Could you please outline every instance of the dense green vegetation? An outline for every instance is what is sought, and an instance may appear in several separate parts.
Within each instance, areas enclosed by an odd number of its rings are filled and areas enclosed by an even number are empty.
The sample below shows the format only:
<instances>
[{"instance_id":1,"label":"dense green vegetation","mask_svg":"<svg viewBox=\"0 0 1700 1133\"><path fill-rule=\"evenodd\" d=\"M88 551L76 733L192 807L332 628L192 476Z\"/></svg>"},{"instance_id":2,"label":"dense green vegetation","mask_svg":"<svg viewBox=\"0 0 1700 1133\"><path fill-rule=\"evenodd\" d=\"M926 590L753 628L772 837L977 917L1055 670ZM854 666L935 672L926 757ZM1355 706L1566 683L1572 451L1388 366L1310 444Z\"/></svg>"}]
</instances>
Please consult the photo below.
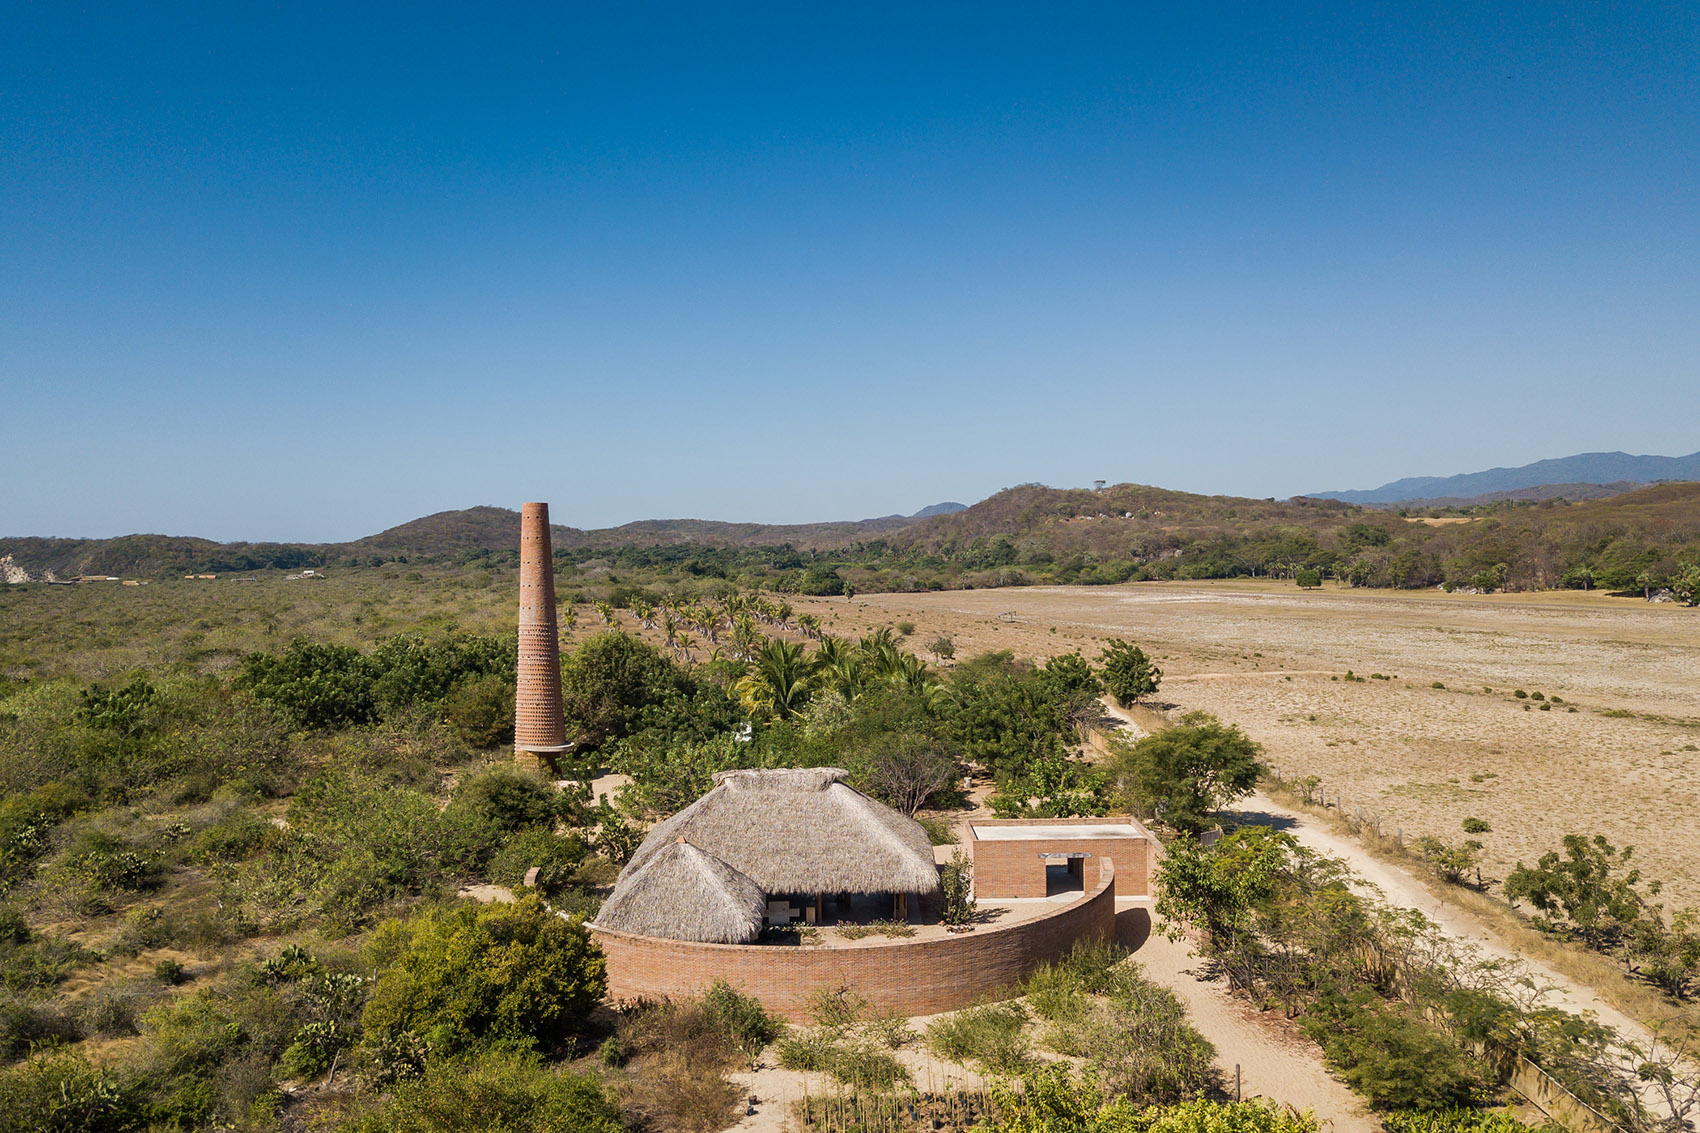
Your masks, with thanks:
<instances>
[{"instance_id":1,"label":"dense green vegetation","mask_svg":"<svg viewBox=\"0 0 1700 1133\"><path fill-rule=\"evenodd\" d=\"M1453 943L1415 912L1391 909L1355 890L1344 864L1306 850L1289 835L1263 827L1244 827L1207 848L1177 841L1162 866L1159 911L1174 928L1196 928L1211 959L1245 995L1296 1018L1343 1079L1378 1108L1396 1115L1470 1109L1492 1096L1519 1057L1533 1063L1586 1103L1629 1130L1667 1129L1668 1115L1700 1104L1692 1086L1682 1087L1681 1044L1637 1047L1588 1019L1542 1004L1533 984L1517 967L1483 959ZM1401 1117L1395 1127L1420 1129L1435 1123ZM1647 1082L1669 1087L1662 1098Z\"/></svg>"},{"instance_id":2,"label":"dense green vegetation","mask_svg":"<svg viewBox=\"0 0 1700 1133\"><path fill-rule=\"evenodd\" d=\"M908 813L959 805L965 775L990 777L998 814L1098 815L1129 806L1179 832L1202 829L1256 777L1259 750L1239 730L1191 717L1094 765L1076 755L1105 690L1159 679L1131 642L1035 664L1008 653L979 654L941 670L912 653L902 627L845 641L771 591L740 590L706 567L674 589L588 566L604 598L585 608L561 674L575 756L547 774L512 763L513 569L494 560L447 570L362 569L330 582L160 583L144 589L11 587L0 598L0 1129L690 1129L716 1128L734 1113L738 1095L725 1076L781 1034L779 1025L731 987L685 1002L602 1007L603 963L583 929L648 821L675 812L732 767L844 766L858 787ZM1398 1111L1474 1103L1493 1078L1459 1037L1512 1028L1525 1050L1603 1106L1628 1106L1600 1066L1598 1030L1504 1014L1501 1002L1434 993L1456 1023L1437 1027L1405 997L1404 984L1362 961L1417 939L1350 896L1327 866L1244 834L1207 853L1178 842L1170 866L1177 921L1202 925L1237 984L1299 1016L1363 1093ZM1209 1051L1169 996L1114 953L1082 953L1033 977L1024 1002L964 1011L926 1041L1000 1073L1031 1074L1039 1050L1083 1060L1090 1078L1034 1081L1080 1103L1080 1129L1186 1122L1265 1128L1267 1112L1186 1100L1214 1096ZM898 1021L844 1000L823 1004L816 1026L784 1036L782 1058L816 1066L857 1091L893 1088L906 1076L893 1052L916 1038ZM478 905L455 895L469 884L519 888L533 866L538 887L511 904ZM589 778L614 769L632 778L611 804L591 805ZM950 874L957 920L972 920L960 867Z\"/></svg>"},{"instance_id":3,"label":"dense green vegetation","mask_svg":"<svg viewBox=\"0 0 1700 1133\"><path fill-rule=\"evenodd\" d=\"M906 811L955 803L971 767L995 776L1014 808L1042 814L1110 803L1103 779L1072 754L1100 687L1094 666L1072 654L1040 667L993 653L940 672L905 650L890 631L843 642L780 602L713 583L681 595L620 594L626 612L665 638L660 646L613 628L582 634L563 662L563 693L580 760L545 775L512 763L513 637L479 631L511 617L511 593L453 576L213 590L180 580L144 590L14 589L0 597L19 618L0 640L0 1061L0 1094L41 1128L135 1129L270 1128L311 1119L324 1128L575 1127L715 1128L734 1100L723 1073L777 1033L758 1007L723 988L698 1002L614 1013L601 1006L603 963L580 922L554 914L593 914L644 822L673 812L729 767L844 765L860 787ZM870 1017L838 1037L832 1072L870 1089L902 1080L889 1052L901 1029ZM463 885L518 886L534 866L538 888L510 905L456 900ZM591 805L587 781L608 768L632 775L616 805ZM115 616L66 625L54 610L102 601ZM512 578L504 568L482 568L472 581Z\"/></svg>"}]
</instances>

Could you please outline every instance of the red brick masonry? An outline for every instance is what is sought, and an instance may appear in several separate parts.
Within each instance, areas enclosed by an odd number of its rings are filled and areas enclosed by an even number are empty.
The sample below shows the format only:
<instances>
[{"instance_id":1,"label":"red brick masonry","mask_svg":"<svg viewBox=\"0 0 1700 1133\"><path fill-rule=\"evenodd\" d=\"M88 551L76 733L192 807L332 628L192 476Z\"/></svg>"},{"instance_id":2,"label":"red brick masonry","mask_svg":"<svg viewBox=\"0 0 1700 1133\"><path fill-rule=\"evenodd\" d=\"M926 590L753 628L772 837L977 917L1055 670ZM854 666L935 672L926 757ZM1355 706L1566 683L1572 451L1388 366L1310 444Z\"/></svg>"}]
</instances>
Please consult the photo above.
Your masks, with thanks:
<instances>
[{"instance_id":1,"label":"red brick masonry","mask_svg":"<svg viewBox=\"0 0 1700 1133\"><path fill-rule=\"evenodd\" d=\"M873 946L832 948L800 946L706 944L646 937L590 926L607 959L608 997L612 1000L685 996L702 990L718 978L760 999L768 1008L794 1021L806 1020L808 995L817 989L846 986L862 993L876 1008L897 1010L911 1016L953 1010L1022 980L1041 964L1064 956L1078 940L1109 940L1115 937L1115 867L1108 857L1101 859L1097 887L1077 901L1038 919L1001 926L983 926L970 933L917 941L898 940Z\"/></svg>"},{"instance_id":2,"label":"red brick masonry","mask_svg":"<svg viewBox=\"0 0 1700 1133\"><path fill-rule=\"evenodd\" d=\"M1043 897L1047 895L1046 861L1041 853L1087 854L1087 878L1092 876L1090 861L1112 858L1117 862L1118 890L1123 897L1150 896L1149 878L1153 840L1148 836L1101 838L1024 838L1005 840L982 840L974 836L973 827L1034 827L1132 825L1135 830L1144 830L1139 823L1124 817L1063 819L994 819L973 821L968 832L968 846L974 869L973 886L976 897L986 899Z\"/></svg>"},{"instance_id":3,"label":"red brick masonry","mask_svg":"<svg viewBox=\"0 0 1700 1133\"><path fill-rule=\"evenodd\" d=\"M521 506L521 551L515 739L515 749L549 752L561 750L566 744L559 664L559 649L548 504L529 501Z\"/></svg>"}]
</instances>

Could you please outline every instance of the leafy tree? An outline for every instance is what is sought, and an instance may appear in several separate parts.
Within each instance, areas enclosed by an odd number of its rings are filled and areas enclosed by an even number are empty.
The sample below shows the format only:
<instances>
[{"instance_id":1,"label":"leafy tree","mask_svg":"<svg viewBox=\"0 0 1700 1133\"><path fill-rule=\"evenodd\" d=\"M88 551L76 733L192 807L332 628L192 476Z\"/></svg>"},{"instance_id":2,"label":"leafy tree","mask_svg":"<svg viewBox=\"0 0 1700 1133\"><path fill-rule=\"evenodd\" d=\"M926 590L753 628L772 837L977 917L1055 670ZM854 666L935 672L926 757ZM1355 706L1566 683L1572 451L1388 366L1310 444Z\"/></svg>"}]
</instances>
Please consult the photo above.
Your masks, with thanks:
<instances>
[{"instance_id":1,"label":"leafy tree","mask_svg":"<svg viewBox=\"0 0 1700 1133\"><path fill-rule=\"evenodd\" d=\"M461 682L489 676L504 678L510 687L517 671L517 641L512 637L482 636L455 636L431 640L409 633L388 638L375 649L369 659L374 676L373 695L378 708L386 715L414 705L436 705L442 703Z\"/></svg>"},{"instance_id":2,"label":"leafy tree","mask_svg":"<svg viewBox=\"0 0 1700 1133\"><path fill-rule=\"evenodd\" d=\"M728 733L701 741L670 742L657 737L638 737L616 744L611 760L614 769L631 777L631 782L620 789L619 800L622 808L634 816L660 818L677 812L711 788L714 773L746 766L753 756L748 747Z\"/></svg>"},{"instance_id":3,"label":"leafy tree","mask_svg":"<svg viewBox=\"0 0 1700 1133\"><path fill-rule=\"evenodd\" d=\"M1310 568L1299 568L1295 574L1295 580L1298 587L1302 589L1313 589L1320 588L1322 584L1321 574L1318 570Z\"/></svg>"},{"instance_id":4,"label":"leafy tree","mask_svg":"<svg viewBox=\"0 0 1700 1133\"><path fill-rule=\"evenodd\" d=\"M796 583L796 588L799 593L812 596L833 596L845 593L846 583L836 569L817 565L804 572Z\"/></svg>"},{"instance_id":5,"label":"leafy tree","mask_svg":"<svg viewBox=\"0 0 1700 1133\"><path fill-rule=\"evenodd\" d=\"M407 924L391 922L375 945L381 974L362 1016L368 1037L409 1033L426 1039L435 1051L454 1052L488 1040L506 1040L550 1050L579 1030L605 989L605 961L582 924L559 917L536 896L529 893L513 903L476 906L465 903L433 910Z\"/></svg>"},{"instance_id":6,"label":"leafy tree","mask_svg":"<svg viewBox=\"0 0 1700 1133\"><path fill-rule=\"evenodd\" d=\"M1680 568L1671 582L1671 588L1675 596L1691 608L1700 604L1700 564L1689 564Z\"/></svg>"},{"instance_id":7,"label":"leafy tree","mask_svg":"<svg viewBox=\"0 0 1700 1133\"><path fill-rule=\"evenodd\" d=\"M1110 639L1100 656L1104 686L1120 705L1126 707L1156 692L1160 685L1162 673L1139 647L1120 639Z\"/></svg>"},{"instance_id":8,"label":"leafy tree","mask_svg":"<svg viewBox=\"0 0 1700 1133\"><path fill-rule=\"evenodd\" d=\"M1236 947L1241 939L1255 933L1255 911L1277 893L1301 850L1293 836L1261 826L1248 826L1232 833L1206 849L1189 840L1174 843L1161 864L1157 912L1173 925L1203 929L1213 953Z\"/></svg>"},{"instance_id":9,"label":"leafy tree","mask_svg":"<svg viewBox=\"0 0 1700 1133\"><path fill-rule=\"evenodd\" d=\"M644 728L646 712L676 699L688 699L696 692L696 683L690 674L647 643L623 632L598 633L565 658L562 665L563 692L566 717L582 747L594 748Z\"/></svg>"},{"instance_id":10,"label":"leafy tree","mask_svg":"<svg viewBox=\"0 0 1700 1133\"><path fill-rule=\"evenodd\" d=\"M971 922L976 911L976 902L972 896L972 864L959 848L953 852L951 861L942 869L940 879L943 908L941 918L946 925L963 925Z\"/></svg>"},{"instance_id":11,"label":"leafy tree","mask_svg":"<svg viewBox=\"0 0 1700 1133\"><path fill-rule=\"evenodd\" d=\"M1076 651L1051 657L1040 671L1043 679L1054 689L1057 695L1066 700L1084 703L1089 702L1103 691L1103 683L1087 661Z\"/></svg>"},{"instance_id":12,"label":"leafy tree","mask_svg":"<svg viewBox=\"0 0 1700 1133\"><path fill-rule=\"evenodd\" d=\"M1017 665L1009 653L984 654L956 667L951 674L952 698L941 708L948 735L959 743L966 757L991 769L999 779L1020 777L1032 763L1062 757L1070 725L1068 700L1033 670Z\"/></svg>"},{"instance_id":13,"label":"leafy tree","mask_svg":"<svg viewBox=\"0 0 1700 1133\"><path fill-rule=\"evenodd\" d=\"M1108 814L1112 806L1113 797L1108 778L1103 771L1086 762L1064 756L1050 756L1030 763L1018 774L1000 781L999 789L987 802L999 817L1080 817Z\"/></svg>"},{"instance_id":14,"label":"leafy tree","mask_svg":"<svg viewBox=\"0 0 1700 1133\"><path fill-rule=\"evenodd\" d=\"M1657 881L1650 884L1646 896L1640 891L1641 871L1630 867L1634 847L1614 848L1602 834L1590 839L1583 835L1571 834L1563 838L1563 852L1549 851L1531 868L1520 863L1505 880L1506 897L1514 903L1525 900L1556 927L1573 931L1596 949L1615 945L1647 909L1647 896L1656 895L1661 887Z\"/></svg>"},{"instance_id":15,"label":"leafy tree","mask_svg":"<svg viewBox=\"0 0 1700 1133\"><path fill-rule=\"evenodd\" d=\"M953 659L955 655L955 645L953 640L947 635L940 634L927 643L927 648L939 661L947 661Z\"/></svg>"},{"instance_id":16,"label":"leafy tree","mask_svg":"<svg viewBox=\"0 0 1700 1133\"><path fill-rule=\"evenodd\" d=\"M1421 837L1418 847L1427 861L1432 864L1446 881L1456 884L1461 884L1470 871L1478 865L1484 845L1479 840L1469 839L1458 845L1453 845L1433 835Z\"/></svg>"},{"instance_id":17,"label":"leafy tree","mask_svg":"<svg viewBox=\"0 0 1700 1133\"><path fill-rule=\"evenodd\" d=\"M1224 725L1204 712L1183 715L1178 725L1146 736L1133 745L1124 745L1106 762L1106 770L1130 807L1145 816L1153 816L1184 832L1196 832L1209 827L1215 811L1250 792L1264 769L1258 760L1263 750L1236 726Z\"/></svg>"}]
</instances>

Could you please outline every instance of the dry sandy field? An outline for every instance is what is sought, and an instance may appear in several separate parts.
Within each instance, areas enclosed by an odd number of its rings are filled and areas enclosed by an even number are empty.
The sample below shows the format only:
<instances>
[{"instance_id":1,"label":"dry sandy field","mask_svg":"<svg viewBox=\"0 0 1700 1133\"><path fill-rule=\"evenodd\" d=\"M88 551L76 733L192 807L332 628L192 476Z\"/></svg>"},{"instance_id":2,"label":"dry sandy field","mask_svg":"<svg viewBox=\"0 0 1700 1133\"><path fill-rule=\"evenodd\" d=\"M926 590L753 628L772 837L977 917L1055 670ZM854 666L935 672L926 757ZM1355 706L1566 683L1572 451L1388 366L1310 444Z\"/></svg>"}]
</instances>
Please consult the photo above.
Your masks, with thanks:
<instances>
[{"instance_id":1,"label":"dry sandy field","mask_svg":"<svg viewBox=\"0 0 1700 1133\"><path fill-rule=\"evenodd\" d=\"M1466 816L1489 821L1483 871L1491 880L1557 846L1564 833L1603 834L1616 845L1632 845L1647 877L1664 879L1667 908L1700 903L1700 610L1576 592L1479 596L1338 589L1300 592L1291 584L1238 581L868 595L797 603L821 615L829 632L848 637L880 625L915 623L908 644L919 653L939 633L952 637L958 658L1004 648L1034 659L1077 649L1093 659L1105 638L1124 637L1153 653L1166 673L1159 698L1174 713L1201 709L1240 726L1266 747L1266 761L1287 776L1319 776L1329 794L1403 832L1408 844L1427 833L1458 842ZM1517 688L1549 699L1518 699Z\"/></svg>"}]
</instances>

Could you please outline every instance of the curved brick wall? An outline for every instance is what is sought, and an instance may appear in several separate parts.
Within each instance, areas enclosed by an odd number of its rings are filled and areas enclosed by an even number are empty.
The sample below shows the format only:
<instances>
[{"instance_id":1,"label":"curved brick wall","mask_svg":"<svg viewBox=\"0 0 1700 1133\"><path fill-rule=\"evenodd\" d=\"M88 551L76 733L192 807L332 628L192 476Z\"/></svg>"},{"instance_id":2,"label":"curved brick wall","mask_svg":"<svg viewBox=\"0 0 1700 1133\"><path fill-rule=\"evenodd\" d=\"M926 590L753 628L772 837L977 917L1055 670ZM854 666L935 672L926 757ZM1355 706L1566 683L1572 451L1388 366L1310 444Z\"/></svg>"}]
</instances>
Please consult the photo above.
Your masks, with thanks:
<instances>
[{"instance_id":1,"label":"curved brick wall","mask_svg":"<svg viewBox=\"0 0 1700 1133\"><path fill-rule=\"evenodd\" d=\"M607 959L608 995L611 1000L674 997L697 993L719 978L760 999L770 1009L796 1022L806 1019L808 994L819 988L846 986L859 990L874 1006L912 1016L956 1009L1022 980L1041 963L1063 957L1079 939L1115 939L1114 866L1102 857L1098 885L1089 895L1040 919L935 939L846 948L706 944L644 937L590 926Z\"/></svg>"},{"instance_id":2,"label":"curved brick wall","mask_svg":"<svg viewBox=\"0 0 1700 1133\"><path fill-rule=\"evenodd\" d=\"M530 502L522 504L518 660L515 724L515 750L557 751L566 744L559 664L559 650L548 504Z\"/></svg>"}]
</instances>

